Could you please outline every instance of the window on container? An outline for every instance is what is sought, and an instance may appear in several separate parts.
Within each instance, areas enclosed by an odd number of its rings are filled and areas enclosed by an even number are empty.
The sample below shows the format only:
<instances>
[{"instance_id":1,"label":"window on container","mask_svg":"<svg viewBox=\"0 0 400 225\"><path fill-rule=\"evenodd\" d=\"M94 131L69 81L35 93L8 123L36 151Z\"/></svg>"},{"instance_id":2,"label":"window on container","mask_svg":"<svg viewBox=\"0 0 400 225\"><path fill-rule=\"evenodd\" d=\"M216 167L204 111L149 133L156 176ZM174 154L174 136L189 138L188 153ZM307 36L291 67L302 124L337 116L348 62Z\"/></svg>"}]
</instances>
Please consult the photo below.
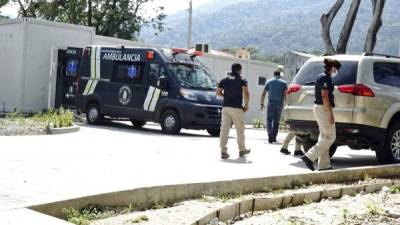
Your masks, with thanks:
<instances>
[{"instance_id":1,"label":"window on container","mask_svg":"<svg viewBox=\"0 0 400 225\"><path fill-rule=\"evenodd\" d=\"M134 84L138 84L142 83L143 77L142 71L143 65L141 64L130 63L124 62L115 62L114 67L112 82L127 83Z\"/></svg>"},{"instance_id":2,"label":"window on container","mask_svg":"<svg viewBox=\"0 0 400 225\"><path fill-rule=\"evenodd\" d=\"M258 78L258 85L261 86L265 86L267 80L266 77L260 76Z\"/></svg>"},{"instance_id":3,"label":"window on container","mask_svg":"<svg viewBox=\"0 0 400 225\"><path fill-rule=\"evenodd\" d=\"M374 79L376 83L397 87L400 87L400 64L398 63L376 62L378 63L374 63Z\"/></svg>"}]
</instances>

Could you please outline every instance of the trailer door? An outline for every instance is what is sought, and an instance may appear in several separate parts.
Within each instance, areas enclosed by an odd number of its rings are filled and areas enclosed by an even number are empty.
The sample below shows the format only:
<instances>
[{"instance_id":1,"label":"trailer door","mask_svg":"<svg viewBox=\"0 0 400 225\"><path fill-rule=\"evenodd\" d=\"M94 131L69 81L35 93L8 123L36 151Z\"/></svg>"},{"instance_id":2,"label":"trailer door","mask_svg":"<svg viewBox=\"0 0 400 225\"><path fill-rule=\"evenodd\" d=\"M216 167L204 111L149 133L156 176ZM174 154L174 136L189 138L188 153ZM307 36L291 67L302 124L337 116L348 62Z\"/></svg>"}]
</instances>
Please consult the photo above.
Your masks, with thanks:
<instances>
[{"instance_id":1,"label":"trailer door","mask_svg":"<svg viewBox=\"0 0 400 225\"><path fill-rule=\"evenodd\" d=\"M56 94L56 102L55 107L58 108L62 106L65 108L75 109L75 97L77 88L78 74L79 67L82 54L82 48L69 48L66 50L59 50L58 53L57 79Z\"/></svg>"}]
</instances>

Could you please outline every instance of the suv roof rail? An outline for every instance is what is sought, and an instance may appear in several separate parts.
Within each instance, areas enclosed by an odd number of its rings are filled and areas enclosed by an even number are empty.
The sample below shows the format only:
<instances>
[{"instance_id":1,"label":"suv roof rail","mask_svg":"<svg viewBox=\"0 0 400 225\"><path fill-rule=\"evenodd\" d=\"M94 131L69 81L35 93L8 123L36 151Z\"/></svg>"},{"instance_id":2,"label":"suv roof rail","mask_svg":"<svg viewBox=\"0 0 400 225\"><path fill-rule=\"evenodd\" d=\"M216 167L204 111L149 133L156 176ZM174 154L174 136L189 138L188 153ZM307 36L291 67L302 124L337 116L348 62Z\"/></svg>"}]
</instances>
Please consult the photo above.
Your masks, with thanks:
<instances>
[{"instance_id":1,"label":"suv roof rail","mask_svg":"<svg viewBox=\"0 0 400 225\"><path fill-rule=\"evenodd\" d=\"M365 52L361 55L364 56L379 56L387 58L400 58L400 56L397 56L382 54L367 52Z\"/></svg>"}]
</instances>

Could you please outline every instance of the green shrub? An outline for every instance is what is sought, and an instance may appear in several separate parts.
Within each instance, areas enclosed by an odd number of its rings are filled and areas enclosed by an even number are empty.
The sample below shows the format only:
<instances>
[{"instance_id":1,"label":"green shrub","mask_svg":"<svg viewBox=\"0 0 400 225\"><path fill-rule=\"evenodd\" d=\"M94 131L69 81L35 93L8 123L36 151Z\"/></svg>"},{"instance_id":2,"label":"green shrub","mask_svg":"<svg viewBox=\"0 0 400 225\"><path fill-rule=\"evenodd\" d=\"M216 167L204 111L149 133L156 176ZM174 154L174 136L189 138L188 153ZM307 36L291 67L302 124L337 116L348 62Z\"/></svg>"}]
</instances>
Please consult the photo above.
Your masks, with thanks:
<instances>
[{"instance_id":1,"label":"green shrub","mask_svg":"<svg viewBox=\"0 0 400 225\"><path fill-rule=\"evenodd\" d=\"M33 117L34 120L40 122L46 123L49 126L47 127L56 128L69 127L73 125L74 117L74 116L73 112L68 109L65 109L62 107L57 111L53 109L49 109L48 111L37 114Z\"/></svg>"},{"instance_id":2,"label":"green shrub","mask_svg":"<svg viewBox=\"0 0 400 225\"><path fill-rule=\"evenodd\" d=\"M19 119L23 118L23 114L22 116L21 112L16 110L17 111L7 113L6 115L6 119L12 121L21 120Z\"/></svg>"},{"instance_id":3,"label":"green shrub","mask_svg":"<svg viewBox=\"0 0 400 225\"><path fill-rule=\"evenodd\" d=\"M254 118L256 119L253 119L252 124L253 124L253 128L258 128L256 129L265 128L265 125L263 119L258 118Z\"/></svg>"},{"instance_id":4,"label":"green shrub","mask_svg":"<svg viewBox=\"0 0 400 225\"><path fill-rule=\"evenodd\" d=\"M89 225L91 221L99 219L102 219L114 216L116 215L116 212L114 211L105 210L104 208L92 205L88 205L80 210L78 210L74 208L64 208L63 207L62 212L64 215L66 220L77 225Z\"/></svg>"}]
</instances>

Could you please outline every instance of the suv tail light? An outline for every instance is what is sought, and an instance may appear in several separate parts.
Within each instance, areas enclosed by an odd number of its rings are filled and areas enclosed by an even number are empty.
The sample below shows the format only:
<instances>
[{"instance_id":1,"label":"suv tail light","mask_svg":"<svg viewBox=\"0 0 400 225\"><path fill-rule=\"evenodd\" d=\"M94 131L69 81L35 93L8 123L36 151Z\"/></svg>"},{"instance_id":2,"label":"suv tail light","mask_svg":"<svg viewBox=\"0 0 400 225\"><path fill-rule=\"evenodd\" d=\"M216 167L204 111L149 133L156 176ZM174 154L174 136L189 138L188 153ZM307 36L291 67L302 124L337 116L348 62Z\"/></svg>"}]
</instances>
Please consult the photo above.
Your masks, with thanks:
<instances>
[{"instance_id":1,"label":"suv tail light","mask_svg":"<svg viewBox=\"0 0 400 225\"><path fill-rule=\"evenodd\" d=\"M371 88L363 84L356 84L352 85L344 85L338 86L338 90L343 93L348 93L357 96L371 97L375 97L375 95Z\"/></svg>"},{"instance_id":2,"label":"suv tail light","mask_svg":"<svg viewBox=\"0 0 400 225\"><path fill-rule=\"evenodd\" d=\"M301 88L301 85L297 84L293 84L289 86L287 94L289 95L289 94L298 92Z\"/></svg>"}]
</instances>

